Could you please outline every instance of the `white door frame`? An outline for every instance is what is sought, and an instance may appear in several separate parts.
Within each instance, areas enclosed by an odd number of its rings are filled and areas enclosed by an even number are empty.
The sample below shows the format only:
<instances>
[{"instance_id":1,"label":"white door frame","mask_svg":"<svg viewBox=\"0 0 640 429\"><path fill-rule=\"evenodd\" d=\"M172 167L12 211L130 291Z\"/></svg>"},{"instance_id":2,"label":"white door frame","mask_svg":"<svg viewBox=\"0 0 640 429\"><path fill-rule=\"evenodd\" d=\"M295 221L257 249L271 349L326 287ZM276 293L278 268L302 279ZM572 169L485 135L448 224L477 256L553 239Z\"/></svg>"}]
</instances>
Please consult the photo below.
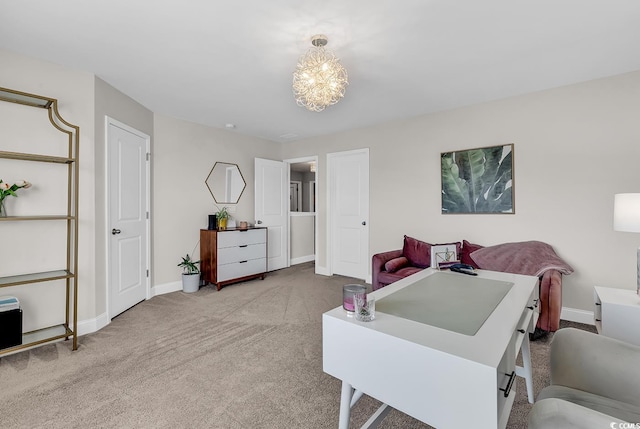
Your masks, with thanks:
<instances>
[{"instance_id":1,"label":"white door frame","mask_svg":"<svg viewBox=\"0 0 640 429\"><path fill-rule=\"evenodd\" d=\"M292 180L290 180L290 184L297 184L298 194L296 200L296 204L299 210L297 211L302 212L302 195L303 191L302 186L302 181ZM290 194L290 198L291 200L291 196Z\"/></svg>"},{"instance_id":2,"label":"white door frame","mask_svg":"<svg viewBox=\"0 0 640 429\"><path fill-rule=\"evenodd\" d=\"M316 185L317 181L315 180L309 182L309 207L314 207L311 211L315 213L316 211L317 200L316 193ZM317 171L316 174L317 176Z\"/></svg>"},{"instance_id":3,"label":"white door frame","mask_svg":"<svg viewBox=\"0 0 640 429\"><path fill-rule=\"evenodd\" d=\"M327 216L326 243L326 265L327 275L331 276L334 274L333 259L333 247L334 243L333 234L334 212L333 214L331 187L330 183L332 179L331 176L330 178L333 159L340 156L349 155L360 153L365 153L369 156L369 148L359 149L329 153L326 154L327 165L327 169L326 169L328 177L326 183L326 212ZM366 282L371 283L371 274L370 272L371 266L366 271ZM368 225L367 229L369 236L368 238L369 248L366 252L370 253L370 228ZM370 216L366 217L367 224L369 221Z\"/></svg>"},{"instance_id":4,"label":"white door frame","mask_svg":"<svg viewBox=\"0 0 640 429\"><path fill-rule=\"evenodd\" d=\"M106 286L105 290L106 298L106 312L108 323L112 320L110 314L111 298L110 282L111 284L111 266L110 252L111 232L109 229L110 221L109 199L110 191L110 174L108 137L109 126L114 125L140 137L145 140L145 144L147 157L150 157L150 136L117 120L105 115L105 129L104 134L105 138L104 151L104 155L105 181L104 185L105 193L104 197L105 217L106 222L104 226L105 242L105 248ZM146 265L149 271L149 275L145 277L146 287L146 299L151 299L151 260L150 227L151 208L150 201L150 166L148 162L146 165L146 177L145 202L147 215L146 222Z\"/></svg>"},{"instance_id":5,"label":"white door frame","mask_svg":"<svg viewBox=\"0 0 640 429\"><path fill-rule=\"evenodd\" d=\"M315 165L318 166L318 155L313 155L315 156L310 156L297 158L287 159L283 161L288 164L289 174L290 172L290 164L305 162L315 162ZM318 253L318 208L316 205L316 209L314 219L314 253L316 262ZM290 214L287 218L287 239L290 243ZM315 175L315 182L320 184L319 172L319 168L316 168ZM315 265L315 274L321 274L317 262ZM288 246L288 256L289 263L291 259L290 246Z\"/></svg>"}]
</instances>

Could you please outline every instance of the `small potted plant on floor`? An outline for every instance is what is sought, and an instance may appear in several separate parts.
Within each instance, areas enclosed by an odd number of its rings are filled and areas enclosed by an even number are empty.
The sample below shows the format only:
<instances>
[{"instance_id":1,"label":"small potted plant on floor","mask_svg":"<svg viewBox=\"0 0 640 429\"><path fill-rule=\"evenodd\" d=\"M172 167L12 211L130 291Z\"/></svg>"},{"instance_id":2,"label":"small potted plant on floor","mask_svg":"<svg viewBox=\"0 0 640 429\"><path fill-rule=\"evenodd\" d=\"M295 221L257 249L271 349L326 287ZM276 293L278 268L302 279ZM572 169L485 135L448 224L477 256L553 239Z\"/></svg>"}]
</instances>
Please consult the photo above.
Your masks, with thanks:
<instances>
[{"instance_id":1,"label":"small potted plant on floor","mask_svg":"<svg viewBox=\"0 0 640 429\"><path fill-rule=\"evenodd\" d=\"M221 230L225 230L227 226L227 221L230 216L229 217L228 208L226 207L221 208L216 214L217 221L218 223L218 229Z\"/></svg>"},{"instance_id":2,"label":"small potted plant on floor","mask_svg":"<svg viewBox=\"0 0 640 429\"><path fill-rule=\"evenodd\" d=\"M196 264L200 264L200 261L193 261L187 253L186 256L182 258L182 262L177 265L183 268L182 279L183 291L187 293L197 292L199 290L200 280L200 272Z\"/></svg>"}]
</instances>

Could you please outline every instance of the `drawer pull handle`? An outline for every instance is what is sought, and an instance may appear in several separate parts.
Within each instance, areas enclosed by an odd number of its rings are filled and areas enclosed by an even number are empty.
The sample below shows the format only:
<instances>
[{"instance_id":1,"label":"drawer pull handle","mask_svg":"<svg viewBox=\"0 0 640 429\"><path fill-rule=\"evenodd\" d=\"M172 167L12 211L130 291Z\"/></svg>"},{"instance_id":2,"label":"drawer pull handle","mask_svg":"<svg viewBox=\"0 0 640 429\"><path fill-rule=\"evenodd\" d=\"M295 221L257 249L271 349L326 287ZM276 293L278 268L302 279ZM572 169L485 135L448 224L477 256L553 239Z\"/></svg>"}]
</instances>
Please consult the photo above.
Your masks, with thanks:
<instances>
[{"instance_id":1,"label":"drawer pull handle","mask_svg":"<svg viewBox=\"0 0 640 429\"><path fill-rule=\"evenodd\" d=\"M245 260L243 261L239 261L239 263L246 263L249 261Z\"/></svg>"},{"instance_id":2,"label":"drawer pull handle","mask_svg":"<svg viewBox=\"0 0 640 429\"><path fill-rule=\"evenodd\" d=\"M601 319L595 319L595 321L600 322L601 322Z\"/></svg>"},{"instance_id":3,"label":"drawer pull handle","mask_svg":"<svg viewBox=\"0 0 640 429\"><path fill-rule=\"evenodd\" d=\"M534 308L534 306L528 306L527 308L531 310L535 309Z\"/></svg>"},{"instance_id":4,"label":"drawer pull handle","mask_svg":"<svg viewBox=\"0 0 640 429\"><path fill-rule=\"evenodd\" d=\"M509 377L509 381L505 389L502 388L498 389L504 392L504 396L505 398L508 397L513 386L513 383L515 379L515 371L512 371L510 375L508 375Z\"/></svg>"},{"instance_id":5,"label":"drawer pull handle","mask_svg":"<svg viewBox=\"0 0 640 429\"><path fill-rule=\"evenodd\" d=\"M248 247L248 245L241 245L238 247L243 248Z\"/></svg>"},{"instance_id":6,"label":"drawer pull handle","mask_svg":"<svg viewBox=\"0 0 640 429\"><path fill-rule=\"evenodd\" d=\"M523 329L518 329L518 332L524 334L526 331Z\"/></svg>"},{"instance_id":7,"label":"drawer pull handle","mask_svg":"<svg viewBox=\"0 0 640 429\"><path fill-rule=\"evenodd\" d=\"M598 302L595 303L596 306L600 306L602 304Z\"/></svg>"}]
</instances>

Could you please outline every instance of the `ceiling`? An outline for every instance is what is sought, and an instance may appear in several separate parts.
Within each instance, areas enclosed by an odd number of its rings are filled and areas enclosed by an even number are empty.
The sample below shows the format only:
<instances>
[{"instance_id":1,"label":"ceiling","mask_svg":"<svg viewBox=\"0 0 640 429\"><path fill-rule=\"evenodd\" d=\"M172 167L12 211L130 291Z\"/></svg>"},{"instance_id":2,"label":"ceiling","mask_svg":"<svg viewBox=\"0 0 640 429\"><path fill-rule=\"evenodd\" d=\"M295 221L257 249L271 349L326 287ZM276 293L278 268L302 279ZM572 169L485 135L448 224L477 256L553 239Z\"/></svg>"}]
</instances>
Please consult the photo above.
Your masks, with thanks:
<instances>
[{"instance_id":1,"label":"ceiling","mask_svg":"<svg viewBox=\"0 0 640 429\"><path fill-rule=\"evenodd\" d=\"M283 143L318 136L622 73L640 69L640 2L636 0L319 0L180 0L121 0L99 1L73 0L0 0L0 48L92 73L155 112L218 128L233 123L233 131ZM349 83L344 100L318 113L296 106L291 88L292 75L297 59L309 48L311 35L325 33L333 50L349 73Z\"/></svg>"}]
</instances>

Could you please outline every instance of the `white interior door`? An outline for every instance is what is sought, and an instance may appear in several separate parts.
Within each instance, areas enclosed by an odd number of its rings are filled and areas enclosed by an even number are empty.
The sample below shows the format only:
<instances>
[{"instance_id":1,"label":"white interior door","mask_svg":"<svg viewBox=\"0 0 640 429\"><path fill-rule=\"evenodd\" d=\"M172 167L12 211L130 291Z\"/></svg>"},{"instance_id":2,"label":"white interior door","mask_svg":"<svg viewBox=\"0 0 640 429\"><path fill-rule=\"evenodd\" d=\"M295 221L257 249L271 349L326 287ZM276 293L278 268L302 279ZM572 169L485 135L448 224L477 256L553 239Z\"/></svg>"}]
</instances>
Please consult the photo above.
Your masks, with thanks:
<instances>
[{"instance_id":1,"label":"white interior door","mask_svg":"<svg viewBox=\"0 0 640 429\"><path fill-rule=\"evenodd\" d=\"M149 162L148 157L150 142L149 136L107 117L108 187L108 230L109 316L112 318L141 301L149 297L149 222L148 218L149 196Z\"/></svg>"},{"instance_id":2,"label":"white interior door","mask_svg":"<svg viewBox=\"0 0 640 429\"><path fill-rule=\"evenodd\" d=\"M263 226L268 228L268 248L267 252L268 262L268 271L289 267L288 244L288 217L289 195L289 177L288 164L281 161L277 161L255 158L255 217L257 226Z\"/></svg>"},{"instance_id":3,"label":"white interior door","mask_svg":"<svg viewBox=\"0 0 640 429\"><path fill-rule=\"evenodd\" d=\"M370 264L369 253L369 155L368 149L327 154L329 181L330 227L330 257L332 273L362 279L367 279Z\"/></svg>"}]
</instances>

